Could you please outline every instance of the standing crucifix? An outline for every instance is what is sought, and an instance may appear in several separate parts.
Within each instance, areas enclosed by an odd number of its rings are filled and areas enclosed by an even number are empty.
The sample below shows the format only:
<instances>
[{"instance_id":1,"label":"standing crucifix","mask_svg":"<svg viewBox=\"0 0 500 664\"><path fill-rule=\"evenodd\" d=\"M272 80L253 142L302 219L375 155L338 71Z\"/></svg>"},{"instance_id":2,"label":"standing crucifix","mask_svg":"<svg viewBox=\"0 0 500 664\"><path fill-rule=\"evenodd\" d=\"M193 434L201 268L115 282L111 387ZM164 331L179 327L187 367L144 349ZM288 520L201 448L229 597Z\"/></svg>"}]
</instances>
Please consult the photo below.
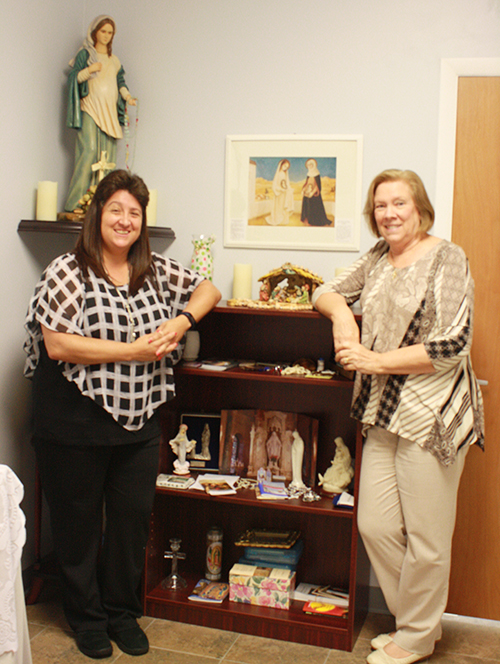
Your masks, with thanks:
<instances>
[{"instance_id":1,"label":"standing crucifix","mask_svg":"<svg viewBox=\"0 0 500 664\"><path fill-rule=\"evenodd\" d=\"M175 590L186 587L187 585L186 581L178 574L177 568L179 559L181 560L186 558L186 554L179 552L181 541L178 537L170 539L171 551L166 551L163 558L172 559L172 570L170 575L162 581L161 585L163 589L168 589Z\"/></svg>"}]
</instances>

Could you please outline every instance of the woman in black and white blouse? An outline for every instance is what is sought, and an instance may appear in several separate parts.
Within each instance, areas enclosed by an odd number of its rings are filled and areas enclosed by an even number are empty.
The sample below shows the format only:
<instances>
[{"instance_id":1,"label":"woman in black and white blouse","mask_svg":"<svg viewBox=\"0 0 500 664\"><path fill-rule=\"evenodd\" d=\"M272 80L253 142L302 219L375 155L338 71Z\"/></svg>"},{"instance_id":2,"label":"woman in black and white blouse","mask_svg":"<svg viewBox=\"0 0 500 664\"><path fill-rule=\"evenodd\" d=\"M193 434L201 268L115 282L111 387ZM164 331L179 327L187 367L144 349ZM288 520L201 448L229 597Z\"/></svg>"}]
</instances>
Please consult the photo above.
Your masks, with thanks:
<instances>
[{"instance_id":1,"label":"woman in black and white blouse","mask_svg":"<svg viewBox=\"0 0 500 664\"><path fill-rule=\"evenodd\" d=\"M148 651L148 641L135 619L142 614L138 593L157 474L160 429L156 414L158 406L174 396L173 366L180 357L179 342L186 332L218 303L221 294L210 282L175 261L150 251L145 213L150 194L141 178L123 171L114 171L101 181L94 196L74 251L57 258L48 266L37 285L28 309L25 375L33 380L34 442L42 483L50 509L54 546L62 569L65 613L81 651L94 659L112 655L111 636L123 651L136 656ZM105 507L104 539L100 550Z\"/></svg>"}]
</instances>

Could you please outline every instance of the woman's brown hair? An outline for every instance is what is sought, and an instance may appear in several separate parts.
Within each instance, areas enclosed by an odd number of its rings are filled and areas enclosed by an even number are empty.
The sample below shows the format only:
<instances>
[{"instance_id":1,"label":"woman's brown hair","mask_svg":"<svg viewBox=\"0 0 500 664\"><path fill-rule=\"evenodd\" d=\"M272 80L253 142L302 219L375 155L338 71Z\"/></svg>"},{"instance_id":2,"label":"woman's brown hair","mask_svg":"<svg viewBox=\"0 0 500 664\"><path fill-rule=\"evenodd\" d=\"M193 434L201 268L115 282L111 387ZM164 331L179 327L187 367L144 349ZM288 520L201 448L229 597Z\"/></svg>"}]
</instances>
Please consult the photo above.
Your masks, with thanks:
<instances>
[{"instance_id":1,"label":"woman's brown hair","mask_svg":"<svg viewBox=\"0 0 500 664\"><path fill-rule=\"evenodd\" d=\"M149 191L143 180L138 176L130 173L125 170L115 170L108 174L98 185L89 207L86 213L80 234L76 243L74 253L85 277L88 277L88 269L91 268L94 273L112 283L104 267L102 249L101 220L103 207L112 195L121 190L128 191L138 202L142 211L142 223L139 237L131 247L128 254L128 261L131 268L129 284L129 292L133 295L140 289L146 278L150 277L156 288L156 280L152 265L152 258L148 236L146 210L149 200Z\"/></svg>"}]
</instances>

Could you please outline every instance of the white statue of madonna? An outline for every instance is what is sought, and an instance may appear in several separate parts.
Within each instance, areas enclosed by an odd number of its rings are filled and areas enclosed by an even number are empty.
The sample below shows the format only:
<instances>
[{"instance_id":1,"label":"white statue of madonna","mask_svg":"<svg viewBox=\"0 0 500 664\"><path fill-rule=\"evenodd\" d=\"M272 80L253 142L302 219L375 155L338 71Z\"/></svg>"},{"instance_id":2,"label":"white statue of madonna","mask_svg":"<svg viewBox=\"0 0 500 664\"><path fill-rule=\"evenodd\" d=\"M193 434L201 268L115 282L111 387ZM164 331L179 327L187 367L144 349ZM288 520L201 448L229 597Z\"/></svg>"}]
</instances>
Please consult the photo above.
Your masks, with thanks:
<instances>
[{"instance_id":1,"label":"white statue of madonna","mask_svg":"<svg viewBox=\"0 0 500 664\"><path fill-rule=\"evenodd\" d=\"M177 436L169 441L169 443L174 453L178 458L173 462L174 470L173 469L174 474L184 475L189 474L190 464L186 457L196 446L196 440L189 440L187 436L187 430L188 428L186 424L181 424Z\"/></svg>"},{"instance_id":2,"label":"white statue of madonna","mask_svg":"<svg viewBox=\"0 0 500 664\"><path fill-rule=\"evenodd\" d=\"M297 430L292 432L293 441L291 449L292 463L292 481L289 486L290 488L301 489L306 487L302 478L302 470L304 451L304 442Z\"/></svg>"}]
</instances>

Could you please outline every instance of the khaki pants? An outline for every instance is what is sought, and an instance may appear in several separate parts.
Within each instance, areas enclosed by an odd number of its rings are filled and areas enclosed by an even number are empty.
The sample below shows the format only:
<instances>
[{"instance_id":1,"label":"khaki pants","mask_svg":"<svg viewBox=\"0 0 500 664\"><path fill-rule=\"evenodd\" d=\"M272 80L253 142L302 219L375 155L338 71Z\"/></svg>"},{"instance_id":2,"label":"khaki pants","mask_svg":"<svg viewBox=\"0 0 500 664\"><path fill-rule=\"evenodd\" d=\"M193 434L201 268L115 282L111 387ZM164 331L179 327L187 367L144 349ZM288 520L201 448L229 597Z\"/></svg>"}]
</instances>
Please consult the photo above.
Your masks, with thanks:
<instances>
[{"instance_id":1,"label":"khaki pants","mask_svg":"<svg viewBox=\"0 0 500 664\"><path fill-rule=\"evenodd\" d=\"M388 607L396 620L395 643L409 652L427 654L433 651L435 642L441 638L441 619L447 604L451 557L451 547L456 515L457 492L467 452L466 448L459 451L455 463L447 467L443 466L433 454L414 443L377 427L368 430L362 458L358 515L359 530Z\"/></svg>"}]
</instances>

